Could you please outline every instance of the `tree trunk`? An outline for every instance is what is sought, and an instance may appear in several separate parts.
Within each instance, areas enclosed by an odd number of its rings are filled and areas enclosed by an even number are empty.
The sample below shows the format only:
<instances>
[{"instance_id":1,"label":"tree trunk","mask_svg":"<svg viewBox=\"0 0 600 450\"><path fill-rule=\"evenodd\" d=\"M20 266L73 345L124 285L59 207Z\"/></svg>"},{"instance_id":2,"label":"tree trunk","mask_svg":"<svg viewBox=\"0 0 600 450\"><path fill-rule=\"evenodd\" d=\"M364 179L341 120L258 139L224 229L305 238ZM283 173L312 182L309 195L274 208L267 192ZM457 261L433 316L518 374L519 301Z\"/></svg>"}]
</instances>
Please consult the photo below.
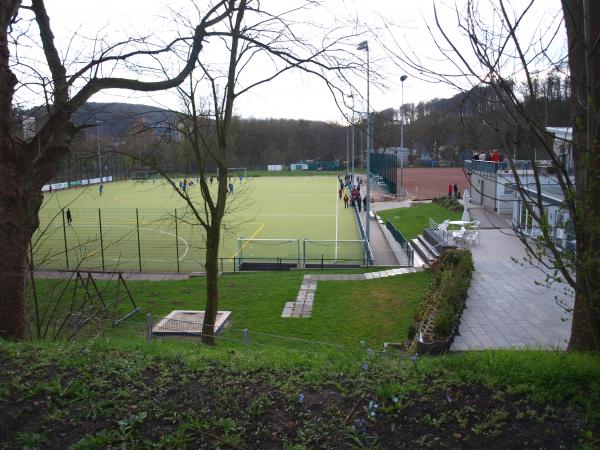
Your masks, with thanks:
<instances>
[{"instance_id":1,"label":"tree trunk","mask_svg":"<svg viewBox=\"0 0 600 450\"><path fill-rule=\"evenodd\" d=\"M599 133L600 89L598 76L600 75L600 50L598 44L600 36L600 3L594 0L562 0L569 47L569 66L571 74L572 98L573 149L575 166L576 210L574 219L576 240L576 286L575 301L569 350L583 350L600 352L600 263L600 201L600 150ZM587 18L583 15L587 8Z\"/></svg>"},{"instance_id":2,"label":"tree trunk","mask_svg":"<svg viewBox=\"0 0 600 450\"><path fill-rule=\"evenodd\" d=\"M14 91L17 79L10 69L7 35L10 22L20 3L19 1L11 1L0 4L0 247L2 254L0 261L0 336L21 339L26 335L25 295L26 277L26 253L31 231L27 227L27 195L25 179L26 169L23 147L15 137L13 129L12 104Z\"/></svg>"},{"instance_id":3,"label":"tree trunk","mask_svg":"<svg viewBox=\"0 0 600 450\"><path fill-rule=\"evenodd\" d=\"M22 339L26 336L26 292L27 270L26 257L32 231L27 209L28 202L25 177L26 172L22 154L22 147L12 140L5 137L13 135L0 132L0 146L1 150L0 167L0 242L2 253L0 260L0 336Z\"/></svg>"},{"instance_id":4,"label":"tree trunk","mask_svg":"<svg viewBox=\"0 0 600 450\"><path fill-rule=\"evenodd\" d=\"M220 220L213 219L213 223L210 230L207 234L206 245L206 263L205 261L207 287L206 291L207 295L202 333L203 337L202 342L209 345L215 345L214 336L215 326L218 309L218 260L220 236Z\"/></svg>"}]
</instances>

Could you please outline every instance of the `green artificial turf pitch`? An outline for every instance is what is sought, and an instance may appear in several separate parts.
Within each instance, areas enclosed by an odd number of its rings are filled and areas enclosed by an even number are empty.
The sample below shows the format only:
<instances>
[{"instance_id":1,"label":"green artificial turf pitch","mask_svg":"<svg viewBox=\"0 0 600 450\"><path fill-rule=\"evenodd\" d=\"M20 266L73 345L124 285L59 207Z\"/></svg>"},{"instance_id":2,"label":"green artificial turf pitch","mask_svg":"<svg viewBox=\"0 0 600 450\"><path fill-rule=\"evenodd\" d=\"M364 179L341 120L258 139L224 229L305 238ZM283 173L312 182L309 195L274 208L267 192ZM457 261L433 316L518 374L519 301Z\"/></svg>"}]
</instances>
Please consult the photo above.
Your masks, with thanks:
<instances>
[{"instance_id":1,"label":"green artificial turf pitch","mask_svg":"<svg viewBox=\"0 0 600 450\"><path fill-rule=\"evenodd\" d=\"M101 197L97 186L45 193L45 201L40 213L40 228L32 240L33 260L36 267L61 269L70 268L102 269L111 270L138 270L147 271L175 271L188 272L204 270L204 232L181 197L163 180L150 181L127 181L106 183ZM350 208L345 209L342 201L338 199L338 183L335 176L304 176L233 179L234 193L228 196L227 211L224 221L219 256L223 259L223 270L233 270L233 257L250 257L296 259L299 254L312 259L362 260L363 246L356 243L303 243L304 239L313 240L359 240L360 236L353 212ZM198 183L189 188L190 196L201 212L204 208ZM287 239L287 241L244 242L240 253L237 237L265 239ZM71 211L72 223L63 225L63 215L68 207ZM216 181L210 188L216 193Z\"/></svg>"}]
</instances>

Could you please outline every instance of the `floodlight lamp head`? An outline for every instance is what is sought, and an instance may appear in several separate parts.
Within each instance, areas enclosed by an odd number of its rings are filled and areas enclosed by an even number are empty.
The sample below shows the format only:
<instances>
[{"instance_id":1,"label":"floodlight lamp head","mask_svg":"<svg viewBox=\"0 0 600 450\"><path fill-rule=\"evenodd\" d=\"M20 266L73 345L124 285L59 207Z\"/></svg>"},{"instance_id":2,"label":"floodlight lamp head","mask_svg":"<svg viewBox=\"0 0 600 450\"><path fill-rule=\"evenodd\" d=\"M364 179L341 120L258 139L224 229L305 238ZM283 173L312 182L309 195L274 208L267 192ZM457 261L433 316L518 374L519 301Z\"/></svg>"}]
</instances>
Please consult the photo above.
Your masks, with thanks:
<instances>
[{"instance_id":1,"label":"floodlight lamp head","mask_svg":"<svg viewBox=\"0 0 600 450\"><path fill-rule=\"evenodd\" d=\"M407 75L403 75L400 77L400 81L403 82L409 77Z\"/></svg>"},{"instance_id":2,"label":"floodlight lamp head","mask_svg":"<svg viewBox=\"0 0 600 450\"><path fill-rule=\"evenodd\" d=\"M360 42L357 47L357 50L367 50L368 52L368 41L365 40L365 41Z\"/></svg>"}]
</instances>

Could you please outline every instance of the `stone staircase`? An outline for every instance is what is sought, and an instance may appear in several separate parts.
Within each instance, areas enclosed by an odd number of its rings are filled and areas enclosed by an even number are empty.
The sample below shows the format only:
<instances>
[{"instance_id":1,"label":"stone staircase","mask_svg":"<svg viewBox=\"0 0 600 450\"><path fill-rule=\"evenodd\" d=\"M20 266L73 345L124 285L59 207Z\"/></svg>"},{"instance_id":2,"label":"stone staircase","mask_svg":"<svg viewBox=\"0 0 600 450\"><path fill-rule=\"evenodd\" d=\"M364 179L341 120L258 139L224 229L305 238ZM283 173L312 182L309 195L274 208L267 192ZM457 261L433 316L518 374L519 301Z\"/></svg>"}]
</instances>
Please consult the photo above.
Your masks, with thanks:
<instances>
[{"instance_id":1,"label":"stone staircase","mask_svg":"<svg viewBox=\"0 0 600 450\"><path fill-rule=\"evenodd\" d=\"M456 248L456 245L444 241L431 229L428 228L423 231L423 234L414 239L411 240L411 244L415 251L427 266L430 266L434 261L440 257L444 250L451 248Z\"/></svg>"}]
</instances>

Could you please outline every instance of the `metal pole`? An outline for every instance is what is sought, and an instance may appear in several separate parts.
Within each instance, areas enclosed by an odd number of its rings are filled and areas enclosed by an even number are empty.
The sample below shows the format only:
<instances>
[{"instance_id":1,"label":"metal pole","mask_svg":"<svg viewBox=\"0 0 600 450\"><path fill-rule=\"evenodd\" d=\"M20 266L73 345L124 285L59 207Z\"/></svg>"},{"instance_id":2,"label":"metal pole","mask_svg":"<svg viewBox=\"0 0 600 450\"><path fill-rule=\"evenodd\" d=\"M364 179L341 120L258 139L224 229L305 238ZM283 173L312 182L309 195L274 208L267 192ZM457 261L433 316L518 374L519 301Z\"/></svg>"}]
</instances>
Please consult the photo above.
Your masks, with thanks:
<instances>
[{"instance_id":1,"label":"metal pole","mask_svg":"<svg viewBox=\"0 0 600 450\"><path fill-rule=\"evenodd\" d=\"M400 79L401 81L401 108L400 112L401 116L401 144L400 153L401 183L401 187L403 190L403 164L404 142L404 117L403 106L404 102L403 98L404 86L404 82L407 78L407 75L402 75Z\"/></svg>"},{"instance_id":2,"label":"metal pole","mask_svg":"<svg viewBox=\"0 0 600 450\"><path fill-rule=\"evenodd\" d=\"M65 221L65 213L63 208L62 211L62 216L63 228L64 244L66 263L66 268L69 269L68 249L67 244L66 226Z\"/></svg>"},{"instance_id":3,"label":"metal pole","mask_svg":"<svg viewBox=\"0 0 600 450\"><path fill-rule=\"evenodd\" d=\"M150 343L151 343L152 339L152 322L153 324L152 318L152 314L150 313L148 313L146 317L147 333L147 342Z\"/></svg>"},{"instance_id":4,"label":"metal pole","mask_svg":"<svg viewBox=\"0 0 600 450\"><path fill-rule=\"evenodd\" d=\"M99 225L100 239L101 253L102 265L102 269L104 272L105 268L105 261L103 245L103 236L102 225L101 214L101 210L99 207L98 210Z\"/></svg>"},{"instance_id":5,"label":"metal pole","mask_svg":"<svg viewBox=\"0 0 600 450\"><path fill-rule=\"evenodd\" d=\"M354 108L353 106L352 123L352 166L351 168L353 180L355 180L355 168L354 164L355 158L355 121L354 112Z\"/></svg>"},{"instance_id":6,"label":"metal pole","mask_svg":"<svg viewBox=\"0 0 600 450\"><path fill-rule=\"evenodd\" d=\"M102 184L102 165L101 161L100 144L99 137L100 139L100 123L102 122L96 121L97 127L97 150L98 162L99 170L100 184Z\"/></svg>"},{"instance_id":7,"label":"metal pole","mask_svg":"<svg viewBox=\"0 0 600 450\"><path fill-rule=\"evenodd\" d=\"M370 109L370 57L368 44L366 45L367 57L367 113L368 117L367 156L366 171L367 175L366 196L367 198L365 215L366 229L366 240L369 241L370 235L370 222L369 218L370 204L370 154L372 150L372 115Z\"/></svg>"},{"instance_id":8,"label":"metal pole","mask_svg":"<svg viewBox=\"0 0 600 450\"><path fill-rule=\"evenodd\" d=\"M178 227L178 222L177 211L175 207L175 228L176 234L175 232L176 243L176 247L177 267L177 272L179 275L180 271L179 250L179 246Z\"/></svg>"},{"instance_id":9,"label":"metal pole","mask_svg":"<svg viewBox=\"0 0 600 450\"><path fill-rule=\"evenodd\" d=\"M347 146L346 163L346 174L348 174L349 170L349 128L347 125L347 120L346 122L346 142Z\"/></svg>"},{"instance_id":10,"label":"metal pole","mask_svg":"<svg viewBox=\"0 0 600 450\"><path fill-rule=\"evenodd\" d=\"M136 226L137 232L138 252L139 271L141 274L142 270L141 255L140 234L139 219L139 215L138 208L136 208Z\"/></svg>"}]
</instances>

